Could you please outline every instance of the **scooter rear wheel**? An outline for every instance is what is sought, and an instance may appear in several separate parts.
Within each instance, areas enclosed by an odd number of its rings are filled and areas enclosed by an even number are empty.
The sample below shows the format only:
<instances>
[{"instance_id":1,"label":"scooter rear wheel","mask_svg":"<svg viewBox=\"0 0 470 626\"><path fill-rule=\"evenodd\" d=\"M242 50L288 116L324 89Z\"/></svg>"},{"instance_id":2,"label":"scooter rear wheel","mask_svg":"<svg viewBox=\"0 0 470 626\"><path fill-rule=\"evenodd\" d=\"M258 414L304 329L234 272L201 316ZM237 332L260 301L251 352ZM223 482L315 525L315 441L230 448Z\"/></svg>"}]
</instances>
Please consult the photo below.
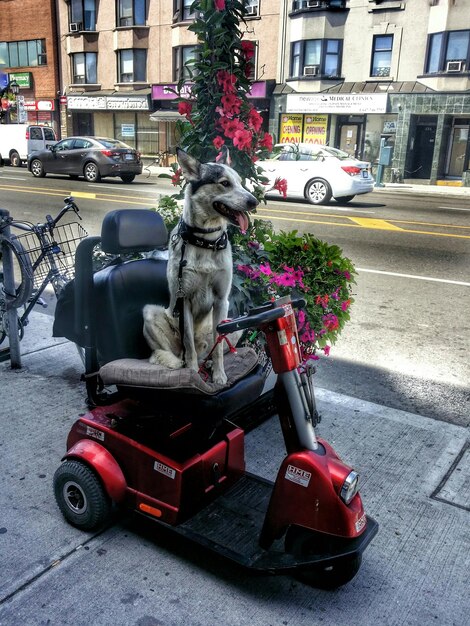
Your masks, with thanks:
<instances>
[{"instance_id":1,"label":"scooter rear wheel","mask_svg":"<svg viewBox=\"0 0 470 626\"><path fill-rule=\"evenodd\" d=\"M111 502L100 481L93 471L85 464L76 460L66 460L56 471L54 477L54 491L56 500L60 510L69 523L83 530L91 530L103 526L109 517L111 509Z\"/></svg>"},{"instance_id":2,"label":"scooter rear wheel","mask_svg":"<svg viewBox=\"0 0 470 626\"><path fill-rule=\"evenodd\" d=\"M362 554L356 554L356 555L339 558L331 564L324 564L320 563L310 569L302 570L298 570L295 575L297 579L313 587L326 590L333 590L351 581L357 573L360 567L362 560ZM325 537L320 540L318 534L303 528L291 527L286 534L285 543L285 548L286 552L291 553L298 557L305 557L328 553L328 541Z\"/></svg>"}]
</instances>

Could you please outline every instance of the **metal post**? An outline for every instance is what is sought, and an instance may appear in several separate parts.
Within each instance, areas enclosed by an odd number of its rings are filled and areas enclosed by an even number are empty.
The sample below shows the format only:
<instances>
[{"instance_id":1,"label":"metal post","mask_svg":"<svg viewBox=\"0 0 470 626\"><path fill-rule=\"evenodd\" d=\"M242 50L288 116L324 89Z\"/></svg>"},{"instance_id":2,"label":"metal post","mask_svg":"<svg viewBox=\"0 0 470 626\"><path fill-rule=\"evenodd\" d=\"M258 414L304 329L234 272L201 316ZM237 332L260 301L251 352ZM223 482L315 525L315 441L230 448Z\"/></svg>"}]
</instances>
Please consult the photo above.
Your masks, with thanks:
<instances>
[{"instance_id":1,"label":"metal post","mask_svg":"<svg viewBox=\"0 0 470 626\"><path fill-rule=\"evenodd\" d=\"M378 163L377 174L376 178L375 187L382 187L384 186L382 182L384 166L381 161L382 149L385 145L386 140L383 136L381 139L379 153Z\"/></svg>"},{"instance_id":2,"label":"metal post","mask_svg":"<svg viewBox=\"0 0 470 626\"><path fill-rule=\"evenodd\" d=\"M4 247L3 252L3 276L6 306L6 312L9 331L8 335L10 360L12 369L18 369L22 367L21 361L20 342L18 332L18 322L17 309L9 305L9 300L8 293L14 293L16 288L14 276L13 256L10 247ZM9 212L0 208L0 216L9 217ZM10 238L10 228L7 227L3 230L5 237Z\"/></svg>"}]
</instances>

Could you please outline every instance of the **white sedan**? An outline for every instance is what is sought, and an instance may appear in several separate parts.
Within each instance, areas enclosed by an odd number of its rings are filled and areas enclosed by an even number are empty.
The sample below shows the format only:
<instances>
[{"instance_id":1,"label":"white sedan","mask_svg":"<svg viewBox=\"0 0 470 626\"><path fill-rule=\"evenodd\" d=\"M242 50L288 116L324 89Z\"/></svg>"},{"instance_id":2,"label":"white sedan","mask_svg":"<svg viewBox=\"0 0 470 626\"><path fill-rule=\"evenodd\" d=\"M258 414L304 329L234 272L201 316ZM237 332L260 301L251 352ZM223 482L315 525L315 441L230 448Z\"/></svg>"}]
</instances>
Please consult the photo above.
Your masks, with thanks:
<instances>
[{"instance_id":1,"label":"white sedan","mask_svg":"<svg viewBox=\"0 0 470 626\"><path fill-rule=\"evenodd\" d=\"M370 172L370 164L357 159L340 150L328 146L313 144L282 144L277 146L275 151L270 159L260 160L255 164L261 167L271 186L275 185L278 179L285 179L287 183L287 198L304 198L314 205L327 204L333 197L340 202L344 203L350 201L357 195L371 192L374 187L374 180ZM279 194L276 189L270 189L266 195Z\"/></svg>"}]
</instances>

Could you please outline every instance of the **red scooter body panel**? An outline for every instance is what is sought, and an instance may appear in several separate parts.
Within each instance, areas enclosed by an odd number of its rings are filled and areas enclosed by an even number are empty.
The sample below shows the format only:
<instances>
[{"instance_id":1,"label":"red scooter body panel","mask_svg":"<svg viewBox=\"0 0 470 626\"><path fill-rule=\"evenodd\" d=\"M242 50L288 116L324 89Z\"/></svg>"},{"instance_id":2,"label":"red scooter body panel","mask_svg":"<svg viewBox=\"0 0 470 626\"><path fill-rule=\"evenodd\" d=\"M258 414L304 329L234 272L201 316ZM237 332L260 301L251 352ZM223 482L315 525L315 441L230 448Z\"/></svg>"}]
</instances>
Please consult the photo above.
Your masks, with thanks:
<instances>
[{"instance_id":1,"label":"red scooter body panel","mask_svg":"<svg viewBox=\"0 0 470 626\"><path fill-rule=\"evenodd\" d=\"M361 534L365 530L366 519L360 495L356 494L347 506L339 496L342 483L352 469L343 464L330 445L322 440L318 440L324 450L323 454L306 450L291 453L284 460L278 473L261 535L260 544L265 548L269 547L275 539L280 538L290 525L296 525L339 537L352 538Z\"/></svg>"},{"instance_id":2,"label":"red scooter body panel","mask_svg":"<svg viewBox=\"0 0 470 626\"><path fill-rule=\"evenodd\" d=\"M107 407L97 407L76 422L70 432L67 443L68 450L67 457L73 450L97 447L97 441L101 442L114 462L108 465L115 468L115 475L100 471L100 467L95 467L95 458L90 455L83 457L100 475L109 494L116 492L115 476L122 475L126 484L125 495L126 505L154 516L169 524L177 524L191 516L235 483L244 472L244 433L240 428L234 428L205 452L189 454L187 458L177 461L118 431L115 424L116 417L129 417L130 403L123 402Z\"/></svg>"}]
</instances>

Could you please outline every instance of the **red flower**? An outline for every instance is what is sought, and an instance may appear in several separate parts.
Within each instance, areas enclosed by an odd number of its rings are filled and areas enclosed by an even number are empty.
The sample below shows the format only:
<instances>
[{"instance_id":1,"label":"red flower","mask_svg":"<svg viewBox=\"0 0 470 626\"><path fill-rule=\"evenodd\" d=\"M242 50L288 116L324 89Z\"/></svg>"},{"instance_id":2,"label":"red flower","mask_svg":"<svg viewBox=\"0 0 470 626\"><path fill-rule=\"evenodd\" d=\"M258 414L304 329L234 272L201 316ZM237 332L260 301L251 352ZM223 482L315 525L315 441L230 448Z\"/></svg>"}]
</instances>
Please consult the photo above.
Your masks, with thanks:
<instances>
[{"instance_id":1,"label":"red flower","mask_svg":"<svg viewBox=\"0 0 470 626\"><path fill-rule=\"evenodd\" d=\"M245 40L241 42L242 51L244 56L247 61L251 60L255 55L255 51L256 45L254 41L251 41Z\"/></svg>"},{"instance_id":2,"label":"red flower","mask_svg":"<svg viewBox=\"0 0 470 626\"><path fill-rule=\"evenodd\" d=\"M223 130L224 134L227 138L234 138L236 131L243 131L244 127L242 123L237 119L222 118L218 121Z\"/></svg>"},{"instance_id":3,"label":"red flower","mask_svg":"<svg viewBox=\"0 0 470 626\"><path fill-rule=\"evenodd\" d=\"M217 11L225 10L225 0L214 0L214 4Z\"/></svg>"},{"instance_id":4,"label":"red flower","mask_svg":"<svg viewBox=\"0 0 470 626\"><path fill-rule=\"evenodd\" d=\"M249 112L248 117L248 123L249 127L253 129L255 132L259 132L260 129L263 121L263 119L256 109L252 108Z\"/></svg>"},{"instance_id":5,"label":"red flower","mask_svg":"<svg viewBox=\"0 0 470 626\"><path fill-rule=\"evenodd\" d=\"M233 142L234 146L239 148L241 150L245 150L251 148L252 137L251 133L247 130L243 129L238 129L234 134L233 138Z\"/></svg>"},{"instance_id":6,"label":"red flower","mask_svg":"<svg viewBox=\"0 0 470 626\"><path fill-rule=\"evenodd\" d=\"M171 179L172 184L175 186L179 185L181 179L182 173L182 172L181 168L178 168L174 174Z\"/></svg>"},{"instance_id":7,"label":"red flower","mask_svg":"<svg viewBox=\"0 0 470 626\"><path fill-rule=\"evenodd\" d=\"M222 90L226 93L234 93L235 89L234 87L237 80L235 75L225 70L221 70L217 72L217 80L218 84L222 87Z\"/></svg>"},{"instance_id":8,"label":"red flower","mask_svg":"<svg viewBox=\"0 0 470 626\"><path fill-rule=\"evenodd\" d=\"M220 149L225 142L223 138L220 136L216 136L218 137L215 137L212 143L217 150L221 150Z\"/></svg>"},{"instance_id":9,"label":"red flower","mask_svg":"<svg viewBox=\"0 0 470 626\"><path fill-rule=\"evenodd\" d=\"M277 178L276 179L272 188L278 190L280 194L282 194L285 199L287 196L287 182L285 179Z\"/></svg>"},{"instance_id":10,"label":"red flower","mask_svg":"<svg viewBox=\"0 0 470 626\"><path fill-rule=\"evenodd\" d=\"M223 106L223 110L224 114L228 114L237 115L240 113L241 108L242 100L232 93L230 93L221 97L221 102Z\"/></svg>"},{"instance_id":11,"label":"red flower","mask_svg":"<svg viewBox=\"0 0 470 626\"><path fill-rule=\"evenodd\" d=\"M272 137L269 133L265 133L263 137L259 142L259 146L267 149L268 151L272 151L273 147L273 139Z\"/></svg>"},{"instance_id":12,"label":"red flower","mask_svg":"<svg viewBox=\"0 0 470 626\"><path fill-rule=\"evenodd\" d=\"M178 112L182 115L189 117L192 111L192 103L188 101L182 101L178 103Z\"/></svg>"}]
</instances>

